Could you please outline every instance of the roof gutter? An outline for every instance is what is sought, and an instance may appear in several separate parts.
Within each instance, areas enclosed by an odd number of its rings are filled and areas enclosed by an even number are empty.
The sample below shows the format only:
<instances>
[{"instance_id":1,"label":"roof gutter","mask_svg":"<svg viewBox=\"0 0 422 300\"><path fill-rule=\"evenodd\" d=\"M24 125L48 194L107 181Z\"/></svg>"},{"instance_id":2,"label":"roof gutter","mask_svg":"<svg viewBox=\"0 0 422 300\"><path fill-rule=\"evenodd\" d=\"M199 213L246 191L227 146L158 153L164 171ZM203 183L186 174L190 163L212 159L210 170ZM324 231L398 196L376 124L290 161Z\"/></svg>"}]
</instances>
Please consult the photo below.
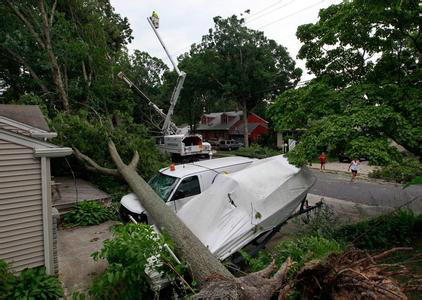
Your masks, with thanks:
<instances>
[{"instance_id":1,"label":"roof gutter","mask_svg":"<svg viewBox=\"0 0 422 300\"><path fill-rule=\"evenodd\" d=\"M58 147L56 148L47 148L35 149L35 157L62 157L70 155L74 152L73 151L71 148L67 147L60 148Z\"/></svg>"},{"instance_id":2,"label":"roof gutter","mask_svg":"<svg viewBox=\"0 0 422 300\"><path fill-rule=\"evenodd\" d=\"M57 133L55 132L44 132L38 131L40 132L31 131L30 133L31 137L38 138L44 138L49 139L57 137Z\"/></svg>"}]
</instances>

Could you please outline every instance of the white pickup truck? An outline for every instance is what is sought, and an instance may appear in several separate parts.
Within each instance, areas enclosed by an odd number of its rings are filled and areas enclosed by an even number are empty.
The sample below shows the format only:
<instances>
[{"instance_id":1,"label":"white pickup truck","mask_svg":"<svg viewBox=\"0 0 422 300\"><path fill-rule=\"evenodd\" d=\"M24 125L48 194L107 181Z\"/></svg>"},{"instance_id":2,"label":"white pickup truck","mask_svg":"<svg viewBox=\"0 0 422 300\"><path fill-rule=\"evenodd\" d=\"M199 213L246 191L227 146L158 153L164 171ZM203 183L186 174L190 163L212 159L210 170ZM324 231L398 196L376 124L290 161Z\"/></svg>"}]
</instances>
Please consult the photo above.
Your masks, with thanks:
<instances>
[{"instance_id":1,"label":"white pickup truck","mask_svg":"<svg viewBox=\"0 0 422 300\"><path fill-rule=\"evenodd\" d=\"M176 165L172 168L170 167L161 169L158 174L153 177L149 180L149 184L160 197L164 201L176 212L182 208L185 204L195 196L207 190L213 183L218 174L229 174L243 169L249 166L255 159L243 157L228 157L216 159L200 161L192 163ZM122 197L120 209L120 217L125 222L129 222L131 216L136 222L151 223L144 208L142 207L135 194L131 193Z\"/></svg>"},{"instance_id":2,"label":"white pickup truck","mask_svg":"<svg viewBox=\"0 0 422 300\"><path fill-rule=\"evenodd\" d=\"M157 142L159 149L162 153L168 153L171 155L172 161L194 161L200 158L212 158L212 151L211 146L208 142L203 142L201 135L197 134L193 134L185 133L187 134L182 134L166 135L158 138Z\"/></svg>"}]
</instances>

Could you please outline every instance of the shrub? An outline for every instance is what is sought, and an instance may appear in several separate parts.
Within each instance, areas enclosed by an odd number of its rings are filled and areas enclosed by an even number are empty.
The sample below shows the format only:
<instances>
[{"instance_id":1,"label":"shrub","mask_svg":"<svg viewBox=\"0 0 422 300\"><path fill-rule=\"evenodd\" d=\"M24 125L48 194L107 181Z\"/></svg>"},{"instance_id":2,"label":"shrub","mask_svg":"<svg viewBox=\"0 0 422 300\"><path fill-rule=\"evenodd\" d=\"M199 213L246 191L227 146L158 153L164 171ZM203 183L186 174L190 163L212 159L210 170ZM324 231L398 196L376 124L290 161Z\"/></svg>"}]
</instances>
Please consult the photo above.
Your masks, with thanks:
<instances>
[{"instance_id":1,"label":"shrub","mask_svg":"<svg viewBox=\"0 0 422 300\"><path fill-rule=\"evenodd\" d=\"M13 274L11 272L8 265L5 261L1 260L0 261L0 300L8 300L10 295L13 289L13 285L15 278Z\"/></svg>"},{"instance_id":2,"label":"shrub","mask_svg":"<svg viewBox=\"0 0 422 300\"><path fill-rule=\"evenodd\" d=\"M112 219L116 219L116 213L110 208L108 208L95 201L85 201L81 202L78 202L69 212L64 215L64 220L65 224L69 225L78 226L84 226L97 225Z\"/></svg>"},{"instance_id":3,"label":"shrub","mask_svg":"<svg viewBox=\"0 0 422 300\"><path fill-rule=\"evenodd\" d=\"M236 155L244 156L248 157L257 158L265 158L277 155L281 154L280 153L280 152L274 149L266 147L261 146L258 144L252 144L247 148L243 147L236 151Z\"/></svg>"},{"instance_id":4,"label":"shrub","mask_svg":"<svg viewBox=\"0 0 422 300\"><path fill-rule=\"evenodd\" d=\"M293 222L297 224L300 229L300 233L304 235L320 236L329 239L333 239L336 231L340 226L340 219L331 208L323 203L321 207L316 209L309 212L305 216L293 219Z\"/></svg>"},{"instance_id":5,"label":"shrub","mask_svg":"<svg viewBox=\"0 0 422 300\"><path fill-rule=\"evenodd\" d=\"M307 235L294 240L284 240L279 243L272 252L272 255L276 262L277 266L280 266L289 256L295 264L290 268L290 274L292 274L300 269L307 262L314 260L321 260L327 257L331 253L335 252L337 253L343 250L342 244L333 239L329 239L316 235ZM252 271L255 272L264 268L272 259L271 254L262 251L255 259L242 252L242 254L245 258L246 262Z\"/></svg>"},{"instance_id":6,"label":"shrub","mask_svg":"<svg viewBox=\"0 0 422 300\"><path fill-rule=\"evenodd\" d=\"M304 266L305 263L314 260L323 260L330 254L334 252L339 254L343 249L343 245L335 240L333 239L329 239L316 235L308 235L295 240L285 240L280 242L275 249L274 254L277 265L280 266L289 257L296 263L291 269L291 273L295 272Z\"/></svg>"},{"instance_id":7,"label":"shrub","mask_svg":"<svg viewBox=\"0 0 422 300\"><path fill-rule=\"evenodd\" d=\"M417 176L422 176L422 165L419 160L413 157L407 157L401 162L393 162L382 168L374 171L369 174L369 177L376 178L384 179L385 180L392 181L400 183L405 183L410 181Z\"/></svg>"},{"instance_id":8,"label":"shrub","mask_svg":"<svg viewBox=\"0 0 422 300\"><path fill-rule=\"evenodd\" d=\"M6 263L0 260L0 300L54 300L63 297L64 293L63 289L59 280L55 277L47 275L44 267L25 269L16 277L11 273Z\"/></svg>"},{"instance_id":9,"label":"shrub","mask_svg":"<svg viewBox=\"0 0 422 300\"><path fill-rule=\"evenodd\" d=\"M180 273L184 272L183 265L176 264L167 251L162 251L165 241L163 237L156 234L151 226L143 224L131 224L123 225L119 224L112 228L113 235L113 239L105 241L102 249L92 255L94 260L105 259L108 261L108 266L104 273L94 280L89 292L93 299L123 300L130 299L140 299L151 293L147 279L147 274L143 271L149 266L161 273L165 277L174 278L174 273L170 270L169 265ZM158 260L159 264L150 265L149 261L152 257Z\"/></svg>"},{"instance_id":10,"label":"shrub","mask_svg":"<svg viewBox=\"0 0 422 300\"><path fill-rule=\"evenodd\" d=\"M360 222L356 224L343 226L335 234L336 238L345 242L353 242L356 247L363 249L382 249L397 246L408 246L414 241L416 236L422 232L422 215L415 215L411 210L399 210L393 214L385 215L366 221Z\"/></svg>"}]
</instances>

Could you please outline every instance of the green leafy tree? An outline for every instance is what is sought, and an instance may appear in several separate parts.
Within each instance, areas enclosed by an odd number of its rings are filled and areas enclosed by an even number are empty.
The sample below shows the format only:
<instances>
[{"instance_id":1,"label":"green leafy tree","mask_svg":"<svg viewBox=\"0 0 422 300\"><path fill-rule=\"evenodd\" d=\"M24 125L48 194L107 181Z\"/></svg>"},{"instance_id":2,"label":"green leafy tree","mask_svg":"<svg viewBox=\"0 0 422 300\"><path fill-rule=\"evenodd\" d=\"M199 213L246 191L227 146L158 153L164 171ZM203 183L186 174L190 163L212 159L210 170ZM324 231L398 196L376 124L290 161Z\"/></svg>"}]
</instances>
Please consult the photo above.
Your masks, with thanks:
<instances>
[{"instance_id":1,"label":"green leafy tree","mask_svg":"<svg viewBox=\"0 0 422 300\"><path fill-rule=\"evenodd\" d=\"M307 67L316 77L308 86L281 94L269 110L269 114L277 130L307 128L301 144L291 155L295 163L301 164L316 157L319 152L327 149L334 154L344 152L352 156L367 157L375 164L387 164L401 159L396 150L389 147L392 139L419 157L422 153L419 146L422 141L422 119L418 116L422 114L422 103L421 24L420 9L417 1L374 1L354 0L331 6L320 11L318 23L299 26L297 36L303 44L299 52L299 58L306 60Z\"/></svg>"},{"instance_id":2,"label":"green leafy tree","mask_svg":"<svg viewBox=\"0 0 422 300\"><path fill-rule=\"evenodd\" d=\"M192 67L190 73L195 75L195 83L200 86L200 90L216 92L221 97L235 101L243 109L243 120L247 125L247 113L264 100L271 100L277 94L294 86L300 80L301 70L295 67L295 62L289 55L286 48L269 39L261 32L247 28L244 24L244 20L233 16L225 19L218 17L214 18L214 28L210 29L208 34L203 36L201 43L192 45L190 52L182 57L181 64ZM248 128L244 126L245 145L248 146ZM199 90L198 101L209 95Z\"/></svg>"},{"instance_id":3,"label":"green leafy tree","mask_svg":"<svg viewBox=\"0 0 422 300\"><path fill-rule=\"evenodd\" d=\"M51 113L57 110L69 111L88 105L100 111L107 111L107 99L113 99L113 67L118 61L126 44L131 41L131 32L127 19L122 19L114 10L108 1L90 1L76 0L68 1L52 0L26 1L7 1L0 3L0 12L4 21L0 26L0 61L3 71L0 75L7 88L5 92L5 102L16 100L26 92L32 92L44 98Z\"/></svg>"}]
</instances>

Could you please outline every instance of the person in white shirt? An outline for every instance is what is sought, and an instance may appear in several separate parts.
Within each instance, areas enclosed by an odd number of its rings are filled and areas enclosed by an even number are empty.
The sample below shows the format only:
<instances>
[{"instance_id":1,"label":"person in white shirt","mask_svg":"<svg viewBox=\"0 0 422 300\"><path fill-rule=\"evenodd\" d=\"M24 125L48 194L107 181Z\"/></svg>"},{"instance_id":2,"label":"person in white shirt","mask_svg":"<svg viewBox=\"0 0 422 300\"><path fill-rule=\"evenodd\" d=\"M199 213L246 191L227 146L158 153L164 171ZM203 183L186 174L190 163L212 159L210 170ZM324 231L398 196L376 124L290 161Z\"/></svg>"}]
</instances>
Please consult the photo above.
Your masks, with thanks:
<instances>
[{"instance_id":1,"label":"person in white shirt","mask_svg":"<svg viewBox=\"0 0 422 300\"><path fill-rule=\"evenodd\" d=\"M357 159L353 159L355 160L352 160L349 166L348 170L351 170L352 174L351 182L355 182L358 171L358 167L360 163L361 162Z\"/></svg>"}]
</instances>

